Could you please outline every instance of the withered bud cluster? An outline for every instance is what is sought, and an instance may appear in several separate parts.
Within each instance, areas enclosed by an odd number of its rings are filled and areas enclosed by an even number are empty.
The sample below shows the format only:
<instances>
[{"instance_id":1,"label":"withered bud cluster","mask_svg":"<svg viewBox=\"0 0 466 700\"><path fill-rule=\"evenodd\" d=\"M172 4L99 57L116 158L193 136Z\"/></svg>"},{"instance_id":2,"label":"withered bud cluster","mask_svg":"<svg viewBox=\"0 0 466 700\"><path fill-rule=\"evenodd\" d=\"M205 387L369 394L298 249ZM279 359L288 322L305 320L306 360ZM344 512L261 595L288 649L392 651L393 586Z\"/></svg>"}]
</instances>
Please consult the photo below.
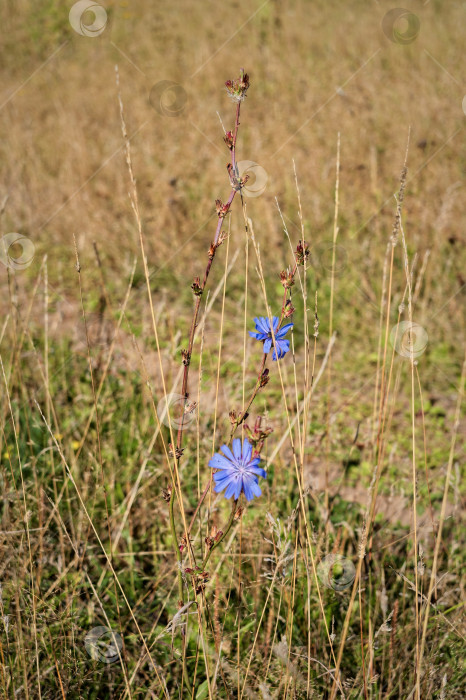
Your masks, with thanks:
<instances>
[{"instance_id":1,"label":"withered bud cluster","mask_svg":"<svg viewBox=\"0 0 466 700\"><path fill-rule=\"evenodd\" d=\"M222 200L218 199L215 202L216 207L216 211L219 218L223 218L227 215L229 211L230 205L229 203L223 204Z\"/></svg>"},{"instance_id":2,"label":"withered bud cluster","mask_svg":"<svg viewBox=\"0 0 466 700\"><path fill-rule=\"evenodd\" d=\"M232 188L238 191L247 183L250 178L248 174L246 174L241 178L238 177L232 164L228 162L227 168L230 181Z\"/></svg>"},{"instance_id":3,"label":"withered bud cluster","mask_svg":"<svg viewBox=\"0 0 466 700\"><path fill-rule=\"evenodd\" d=\"M201 593L205 588L206 584L209 579L209 572L203 571L200 567L196 566L195 569L189 567L185 568L184 573L192 576L193 580L193 584L195 588L197 594Z\"/></svg>"},{"instance_id":4,"label":"withered bud cluster","mask_svg":"<svg viewBox=\"0 0 466 700\"><path fill-rule=\"evenodd\" d=\"M246 420L249 414L246 412L238 412L238 414L235 410L231 410L229 413L230 422L234 425L239 425L242 421Z\"/></svg>"},{"instance_id":5,"label":"withered bud cluster","mask_svg":"<svg viewBox=\"0 0 466 700\"><path fill-rule=\"evenodd\" d=\"M248 89L250 87L250 83L248 74L242 71L239 79L233 80L227 80L225 84L229 97L236 102L240 102L244 100Z\"/></svg>"},{"instance_id":6,"label":"withered bud cluster","mask_svg":"<svg viewBox=\"0 0 466 700\"><path fill-rule=\"evenodd\" d=\"M232 150L234 146L234 137L232 132L228 131L224 136L224 140L227 146L230 150Z\"/></svg>"},{"instance_id":7,"label":"withered bud cluster","mask_svg":"<svg viewBox=\"0 0 466 700\"><path fill-rule=\"evenodd\" d=\"M172 443L169 443L168 448L169 446L169 454L176 457L176 459L180 459L183 454L184 449L180 447L174 447Z\"/></svg>"},{"instance_id":8,"label":"withered bud cluster","mask_svg":"<svg viewBox=\"0 0 466 700\"><path fill-rule=\"evenodd\" d=\"M265 441L269 435L273 432L273 428L261 428L261 417L257 417L253 430L246 424L244 426L245 430L252 445L256 454L259 455L263 447Z\"/></svg>"},{"instance_id":9,"label":"withered bud cluster","mask_svg":"<svg viewBox=\"0 0 466 700\"><path fill-rule=\"evenodd\" d=\"M183 534L180 541L179 546L179 551L182 552L183 552L186 547L187 547L188 541L186 534ZM189 539L189 542L193 541L192 540L191 536Z\"/></svg>"},{"instance_id":10,"label":"withered bud cluster","mask_svg":"<svg viewBox=\"0 0 466 700\"><path fill-rule=\"evenodd\" d=\"M287 289L294 285L294 274L291 268L286 268L288 269L280 271L280 276L281 282L284 288Z\"/></svg>"},{"instance_id":11,"label":"withered bud cluster","mask_svg":"<svg viewBox=\"0 0 466 700\"><path fill-rule=\"evenodd\" d=\"M296 261L298 265L303 265L308 258L310 254L309 247L305 240L299 240L299 243L295 252Z\"/></svg>"},{"instance_id":12,"label":"withered bud cluster","mask_svg":"<svg viewBox=\"0 0 466 700\"><path fill-rule=\"evenodd\" d=\"M218 238L217 243L213 242L211 242L208 252L208 254L209 260L213 260L216 251L218 247L220 247L227 237L227 233L225 231L221 231Z\"/></svg>"},{"instance_id":13,"label":"withered bud cluster","mask_svg":"<svg viewBox=\"0 0 466 700\"><path fill-rule=\"evenodd\" d=\"M206 536L205 541L206 545L209 550L220 540L223 535L223 531L219 530L214 524L211 529L210 535Z\"/></svg>"},{"instance_id":14,"label":"withered bud cluster","mask_svg":"<svg viewBox=\"0 0 466 700\"><path fill-rule=\"evenodd\" d=\"M198 276L194 278L193 283L191 286L191 288L193 292L196 296L201 296L203 292L203 287L201 283L200 279Z\"/></svg>"},{"instance_id":15,"label":"withered bud cluster","mask_svg":"<svg viewBox=\"0 0 466 700\"><path fill-rule=\"evenodd\" d=\"M162 489L162 497L166 502L170 502L171 498L172 491L172 487L169 483L166 488Z\"/></svg>"}]
</instances>

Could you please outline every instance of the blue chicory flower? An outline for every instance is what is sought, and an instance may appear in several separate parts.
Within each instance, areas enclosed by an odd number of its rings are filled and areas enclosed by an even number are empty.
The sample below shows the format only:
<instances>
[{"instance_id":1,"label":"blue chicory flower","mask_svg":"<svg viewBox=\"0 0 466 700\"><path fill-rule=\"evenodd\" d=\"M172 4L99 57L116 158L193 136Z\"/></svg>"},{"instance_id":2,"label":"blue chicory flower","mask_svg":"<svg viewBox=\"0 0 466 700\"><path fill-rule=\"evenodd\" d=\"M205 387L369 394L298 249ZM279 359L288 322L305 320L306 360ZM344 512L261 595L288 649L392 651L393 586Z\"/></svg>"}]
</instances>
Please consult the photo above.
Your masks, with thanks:
<instances>
[{"instance_id":1,"label":"blue chicory flower","mask_svg":"<svg viewBox=\"0 0 466 700\"><path fill-rule=\"evenodd\" d=\"M248 502L262 493L258 483L258 476L266 478L266 471L259 467L260 456L252 456L252 444L245 438L241 447L241 439L235 438L232 444L232 452L226 444L221 447L222 454L216 453L209 462L210 467L218 470L213 477L216 484L214 491L218 494L226 488L225 498L230 499L232 495L237 501L242 490Z\"/></svg>"},{"instance_id":2,"label":"blue chicory flower","mask_svg":"<svg viewBox=\"0 0 466 700\"><path fill-rule=\"evenodd\" d=\"M269 318L265 317L254 318L256 331L249 331L250 336L260 340L264 341L264 353L269 353L273 345L272 333ZM273 329L275 337L275 343L278 354L278 359L281 359L289 350L289 340L284 337L288 331L293 327L293 323L287 324L278 329L279 317L273 317ZM277 355L274 348L273 355L273 361L277 360Z\"/></svg>"}]
</instances>

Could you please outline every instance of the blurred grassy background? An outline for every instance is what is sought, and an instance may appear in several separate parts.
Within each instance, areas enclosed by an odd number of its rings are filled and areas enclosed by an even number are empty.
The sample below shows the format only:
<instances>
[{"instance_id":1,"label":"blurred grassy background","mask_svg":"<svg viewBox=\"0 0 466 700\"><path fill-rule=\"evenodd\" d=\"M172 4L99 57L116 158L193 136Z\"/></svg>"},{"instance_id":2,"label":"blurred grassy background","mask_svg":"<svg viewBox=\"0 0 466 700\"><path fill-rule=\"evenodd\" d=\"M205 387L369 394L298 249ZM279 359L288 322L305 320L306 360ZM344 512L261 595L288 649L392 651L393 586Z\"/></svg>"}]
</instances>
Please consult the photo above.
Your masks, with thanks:
<instances>
[{"instance_id":1,"label":"blurred grassy background","mask_svg":"<svg viewBox=\"0 0 466 700\"><path fill-rule=\"evenodd\" d=\"M6 376L1 392L2 518L2 616L9 616L1 631L2 689L6 697L120 697L127 687L121 665L92 662L82 643L87 630L105 623L90 584L125 640L125 661L133 697L160 697L160 686L149 664L135 668L142 647L139 637L33 400L37 399L65 455L105 548L109 551L104 481L113 536L122 528L114 554L115 569L141 628L151 643L175 614L174 562L165 506L159 493L168 476L160 438L148 454L155 427L145 371L159 400L160 380L138 238L131 206L115 79L118 64L167 386L179 392L180 349L186 347L192 304L191 277L202 272L216 223L214 200L229 193L222 125L232 129L234 109L222 85L245 67L252 83L242 110L237 158L257 162L268 175L263 195L245 200L260 247L270 303L282 303L278 272L293 261L277 202L294 246L301 237L293 159L298 177L305 235L312 248L307 283L310 316L318 290L320 329L316 365L320 367L328 342L337 134L341 137L340 207L335 283L331 390L323 379L312 401L306 443L305 480L322 503L325 467L330 472L330 532L319 510L308 504L319 554L340 548L354 559L374 466L373 409L384 260L392 229L399 179L411 128L403 225L418 288L412 317L427 331L428 345L418 362L423 399L416 395L419 516L428 577L434 552L425 471L437 517L443 492L463 357L464 333L464 67L462 43L466 3L404 2L419 21L419 34L405 45L390 40L382 26L392 2L269 1L261 3L105 3L107 23L99 37L82 36L69 25L71 3L19 1L1 7L0 170L1 235L17 231L32 240L36 253L28 269L13 271L0 263L1 354ZM374 678L369 697L408 697L413 684L413 594L394 568L412 580L411 366L396 355L387 452L378 503L373 557L366 572L365 631L370 639L398 600L398 630L369 655ZM228 262L237 254L226 288L220 391L216 389L222 295L221 285L203 329L202 376L199 380L200 336L196 340L191 377L192 391L202 390L200 411L183 470L187 510L195 508L197 490L205 483L217 402L217 445L229 432L228 410L242 406L244 284L248 281L248 317L266 314L251 244L246 259L243 214L234 202L227 264L222 247L208 287L217 290ZM225 561L214 582L222 620L230 697L235 697L238 649L242 678L256 628L249 620L266 602L263 579L269 553L267 512L285 521L298 501L288 439L269 468L265 497L247 510L241 548L250 554L240 584ZM313 656L331 665L318 607L296 599L292 621L288 613L301 574L287 570L272 596L252 667L266 690L249 677L251 697L306 697L307 640L313 619ZM462 697L457 605L461 599L460 446L457 450L441 552L439 605L452 616L433 615L422 697ZM287 425L277 373L253 409L275 429L264 453L270 456ZM349 697L360 697L362 679L357 600L354 625L342 668ZM173 698L179 696L180 666L167 638L152 654ZM77 244L95 380L105 379L95 419L73 236ZM390 329L395 323L406 284L401 244L395 253ZM348 599L330 590L325 599L327 620L339 636ZM295 342L298 377L303 373L303 304L296 290ZM177 82L180 111L175 117L166 113L175 92L155 98L160 81ZM127 307L107 374L103 371L135 264ZM247 345L246 389L253 387L260 347ZM327 697L330 685L317 666L312 668L313 697ZM297 410L292 362L283 364L290 410ZM284 633L295 667L283 662L283 649L273 651ZM328 404L332 407L329 449L325 441ZM423 411L427 438L426 461L423 446ZM11 416L19 433L17 451ZM220 683L218 697L229 697Z\"/></svg>"}]
</instances>

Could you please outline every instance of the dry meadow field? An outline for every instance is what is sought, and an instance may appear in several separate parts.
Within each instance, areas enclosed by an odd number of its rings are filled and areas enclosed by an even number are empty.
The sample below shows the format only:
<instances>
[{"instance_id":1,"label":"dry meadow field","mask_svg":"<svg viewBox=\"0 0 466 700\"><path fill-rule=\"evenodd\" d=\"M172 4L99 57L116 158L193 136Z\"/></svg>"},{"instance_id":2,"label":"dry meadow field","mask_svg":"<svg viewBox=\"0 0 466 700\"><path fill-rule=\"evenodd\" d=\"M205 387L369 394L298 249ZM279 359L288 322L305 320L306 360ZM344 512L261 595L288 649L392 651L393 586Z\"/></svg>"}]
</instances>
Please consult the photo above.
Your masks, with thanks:
<instances>
[{"instance_id":1,"label":"dry meadow field","mask_svg":"<svg viewBox=\"0 0 466 700\"><path fill-rule=\"evenodd\" d=\"M464 351L466 104L464 61L465 1L428 0L328 2L321 0L194 2L18 0L1 4L0 149L0 697L9 700L180 698L453 699L465 697L464 554Z\"/></svg>"}]
</instances>

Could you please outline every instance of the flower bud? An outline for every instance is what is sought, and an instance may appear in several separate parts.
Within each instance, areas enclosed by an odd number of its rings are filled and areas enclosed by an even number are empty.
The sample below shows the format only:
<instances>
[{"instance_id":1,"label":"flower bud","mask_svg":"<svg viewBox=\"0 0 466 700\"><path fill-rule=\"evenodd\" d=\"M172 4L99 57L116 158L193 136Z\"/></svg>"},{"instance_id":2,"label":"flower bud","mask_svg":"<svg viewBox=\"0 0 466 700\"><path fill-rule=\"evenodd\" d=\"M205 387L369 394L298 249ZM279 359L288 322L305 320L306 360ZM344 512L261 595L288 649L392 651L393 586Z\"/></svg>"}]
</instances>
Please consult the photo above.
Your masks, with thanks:
<instances>
[{"instance_id":1,"label":"flower bud","mask_svg":"<svg viewBox=\"0 0 466 700\"><path fill-rule=\"evenodd\" d=\"M269 369L265 369L261 375L260 380L260 386L261 388L265 386L268 383L269 379Z\"/></svg>"}]
</instances>

